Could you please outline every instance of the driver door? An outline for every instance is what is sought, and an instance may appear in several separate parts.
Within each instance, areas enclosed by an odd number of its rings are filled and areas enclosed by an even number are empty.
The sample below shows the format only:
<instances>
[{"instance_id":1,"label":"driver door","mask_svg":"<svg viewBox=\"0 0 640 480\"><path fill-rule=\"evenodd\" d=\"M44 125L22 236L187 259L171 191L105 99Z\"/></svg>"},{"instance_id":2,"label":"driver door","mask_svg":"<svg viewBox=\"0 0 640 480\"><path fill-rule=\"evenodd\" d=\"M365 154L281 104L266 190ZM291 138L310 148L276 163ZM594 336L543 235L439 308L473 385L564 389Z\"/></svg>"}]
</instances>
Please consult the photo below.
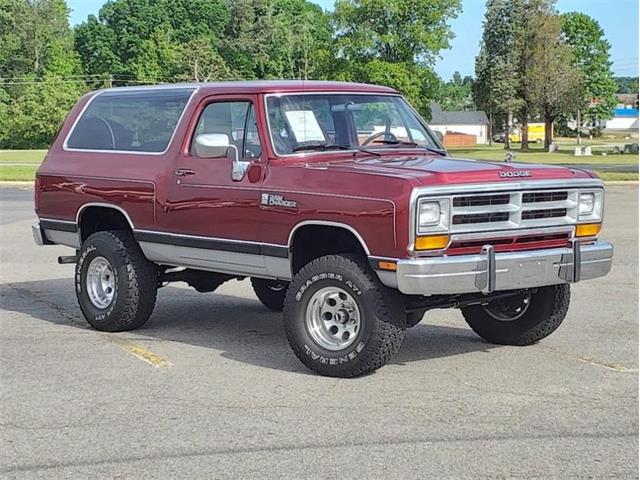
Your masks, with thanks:
<instances>
[{"instance_id":1,"label":"driver door","mask_svg":"<svg viewBox=\"0 0 640 480\"><path fill-rule=\"evenodd\" d=\"M260 203L260 188L264 170L262 160L262 143L257 126L255 96L231 97L214 96L202 102L196 115L198 119L192 127L187 143L177 159L168 191L165 205L159 219L164 230L179 234L172 239L180 258L180 264L217 271L236 273L264 273L265 265L259 249L257 225ZM228 135L230 147L227 156L218 158L199 158L194 144L198 135L211 133ZM242 179L237 181L232 180L232 169L237 150L238 159L252 162Z\"/></svg>"}]
</instances>

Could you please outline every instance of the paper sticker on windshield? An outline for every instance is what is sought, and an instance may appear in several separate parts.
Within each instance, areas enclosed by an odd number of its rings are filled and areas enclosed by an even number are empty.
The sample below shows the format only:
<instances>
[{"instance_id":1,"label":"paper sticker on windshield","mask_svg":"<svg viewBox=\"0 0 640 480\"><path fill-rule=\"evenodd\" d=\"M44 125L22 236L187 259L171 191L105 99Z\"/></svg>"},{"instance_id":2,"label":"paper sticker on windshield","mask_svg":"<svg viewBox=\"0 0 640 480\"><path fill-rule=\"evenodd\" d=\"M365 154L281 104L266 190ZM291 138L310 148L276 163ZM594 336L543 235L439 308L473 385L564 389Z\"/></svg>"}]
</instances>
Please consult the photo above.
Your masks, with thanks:
<instances>
[{"instance_id":1,"label":"paper sticker on windshield","mask_svg":"<svg viewBox=\"0 0 640 480\"><path fill-rule=\"evenodd\" d=\"M325 137L321 128L312 110L297 110L295 111L289 111L285 112L288 121L296 141L299 143L311 141L325 142Z\"/></svg>"}]
</instances>

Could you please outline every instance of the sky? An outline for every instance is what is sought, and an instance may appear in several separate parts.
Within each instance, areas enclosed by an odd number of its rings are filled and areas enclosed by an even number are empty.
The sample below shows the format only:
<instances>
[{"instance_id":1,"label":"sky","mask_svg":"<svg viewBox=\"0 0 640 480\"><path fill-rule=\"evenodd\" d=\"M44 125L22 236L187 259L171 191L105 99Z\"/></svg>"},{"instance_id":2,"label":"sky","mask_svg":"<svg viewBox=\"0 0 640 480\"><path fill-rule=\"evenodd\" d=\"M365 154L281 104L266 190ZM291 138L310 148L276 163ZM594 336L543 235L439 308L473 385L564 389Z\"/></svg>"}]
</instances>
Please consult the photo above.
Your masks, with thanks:
<instances>
[{"instance_id":1,"label":"sky","mask_svg":"<svg viewBox=\"0 0 640 480\"><path fill-rule=\"evenodd\" d=\"M638 76L638 0L558 0L557 7L560 12L578 11L588 14L599 22L611 47L612 70L616 76ZM482 32L482 24L485 8L485 0L462 0L462 13L450 24L455 37L451 43L451 49L440 52L440 60L435 65L436 73L445 80L449 80L454 72L459 71L463 76L474 74L474 60L478 50ZM96 14L105 0L66 0L71 10L71 24L82 23L90 13ZM334 0L311 0L328 10L333 8Z\"/></svg>"}]
</instances>

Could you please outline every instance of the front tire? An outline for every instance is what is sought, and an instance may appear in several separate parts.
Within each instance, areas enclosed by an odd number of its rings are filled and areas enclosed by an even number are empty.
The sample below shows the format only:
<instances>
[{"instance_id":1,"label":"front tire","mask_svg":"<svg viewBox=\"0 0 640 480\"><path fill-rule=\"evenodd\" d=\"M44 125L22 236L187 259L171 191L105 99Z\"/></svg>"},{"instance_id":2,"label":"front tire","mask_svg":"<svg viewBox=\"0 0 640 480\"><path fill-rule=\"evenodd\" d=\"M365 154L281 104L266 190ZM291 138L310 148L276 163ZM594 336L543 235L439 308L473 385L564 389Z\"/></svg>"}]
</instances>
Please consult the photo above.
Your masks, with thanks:
<instances>
[{"instance_id":1,"label":"front tire","mask_svg":"<svg viewBox=\"0 0 640 480\"><path fill-rule=\"evenodd\" d=\"M501 300L495 300L485 305L476 305L462 309L463 316L469 325L479 336L492 343L506 345L524 346L531 345L548 336L558 328L566 316L570 302L570 288L568 284L540 287L535 291L528 291L520 295Z\"/></svg>"},{"instance_id":2,"label":"front tire","mask_svg":"<svg viewBox=\"0 0 640 480\"><path fill-rule=\"evenodd\" d=\"M404 305L393 293L380 283L368 266L357 257L349 255L329 255L311 261L296 274L287 292L284 309L284 326L289 344L300 361L313 371L326 376L348 378L372 372L387 363L399 350L404 338Z\"/></svg>"},{"instance_id":3,"label":"front tire","mask_svg":"<svg viewBox=\"0 0 640 480\"><path fill-rule=\"evenodd\" d=\"M129 231L102 231L92 234L83 244L76 267L75 282L76 295L80 307L88 323L98 330L112 332L131 330L138 328L146 322L152 313L156 299L158 279L158 272L156 266L147 260Z\"/></svg>"}]
</instances>

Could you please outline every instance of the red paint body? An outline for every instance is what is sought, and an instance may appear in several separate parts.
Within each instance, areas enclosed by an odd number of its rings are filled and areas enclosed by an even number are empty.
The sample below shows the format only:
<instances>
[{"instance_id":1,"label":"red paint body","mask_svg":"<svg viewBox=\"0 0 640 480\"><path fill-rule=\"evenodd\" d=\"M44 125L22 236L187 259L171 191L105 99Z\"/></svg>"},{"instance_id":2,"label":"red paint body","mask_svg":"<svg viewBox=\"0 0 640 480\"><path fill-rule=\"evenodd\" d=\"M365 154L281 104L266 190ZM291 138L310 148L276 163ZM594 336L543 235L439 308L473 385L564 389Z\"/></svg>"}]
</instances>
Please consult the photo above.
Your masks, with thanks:
<instances>
[{"instance_id":1,"label":"red paint body","mask_svg":"<svg viewBox=\"0 0 640 480\"><path fill-rule=\"evenodd\" d=\"M159 155L108 152L90 153L64 150L63 143L73 124L92 94L85 95L72 110L38 173L37 214L44 218L75 221L80 208L90 202L113 204L125 210L137 229L287 245L291 231L300 222L314 220L331 221L349 225L365 239L372 255L400 258L408 256L409 200L413 187L500 181L498 173L514 166L448 158L412 149L390 149L379 158L358 153L356 162L352 152L324 153L314 152L279 158L273 151L267 129L264 95L272 93L310 92L350 92L395 94L393 90L378 86L325 82L230 82L200 85L187 106L166 153ZM221 99L250 99L254 101L263 153L251 167L241 182L231 180L232 159L203 159L190 155L189 146L199 114L208 102ZM526 164L533 180L590 178L587 172L560 167ZM298 204L296 209L261 206L261 192L282 195ZM173 172L178 168L190 168L196 174L178 178Z\"/></svg>"}]
</instances>

